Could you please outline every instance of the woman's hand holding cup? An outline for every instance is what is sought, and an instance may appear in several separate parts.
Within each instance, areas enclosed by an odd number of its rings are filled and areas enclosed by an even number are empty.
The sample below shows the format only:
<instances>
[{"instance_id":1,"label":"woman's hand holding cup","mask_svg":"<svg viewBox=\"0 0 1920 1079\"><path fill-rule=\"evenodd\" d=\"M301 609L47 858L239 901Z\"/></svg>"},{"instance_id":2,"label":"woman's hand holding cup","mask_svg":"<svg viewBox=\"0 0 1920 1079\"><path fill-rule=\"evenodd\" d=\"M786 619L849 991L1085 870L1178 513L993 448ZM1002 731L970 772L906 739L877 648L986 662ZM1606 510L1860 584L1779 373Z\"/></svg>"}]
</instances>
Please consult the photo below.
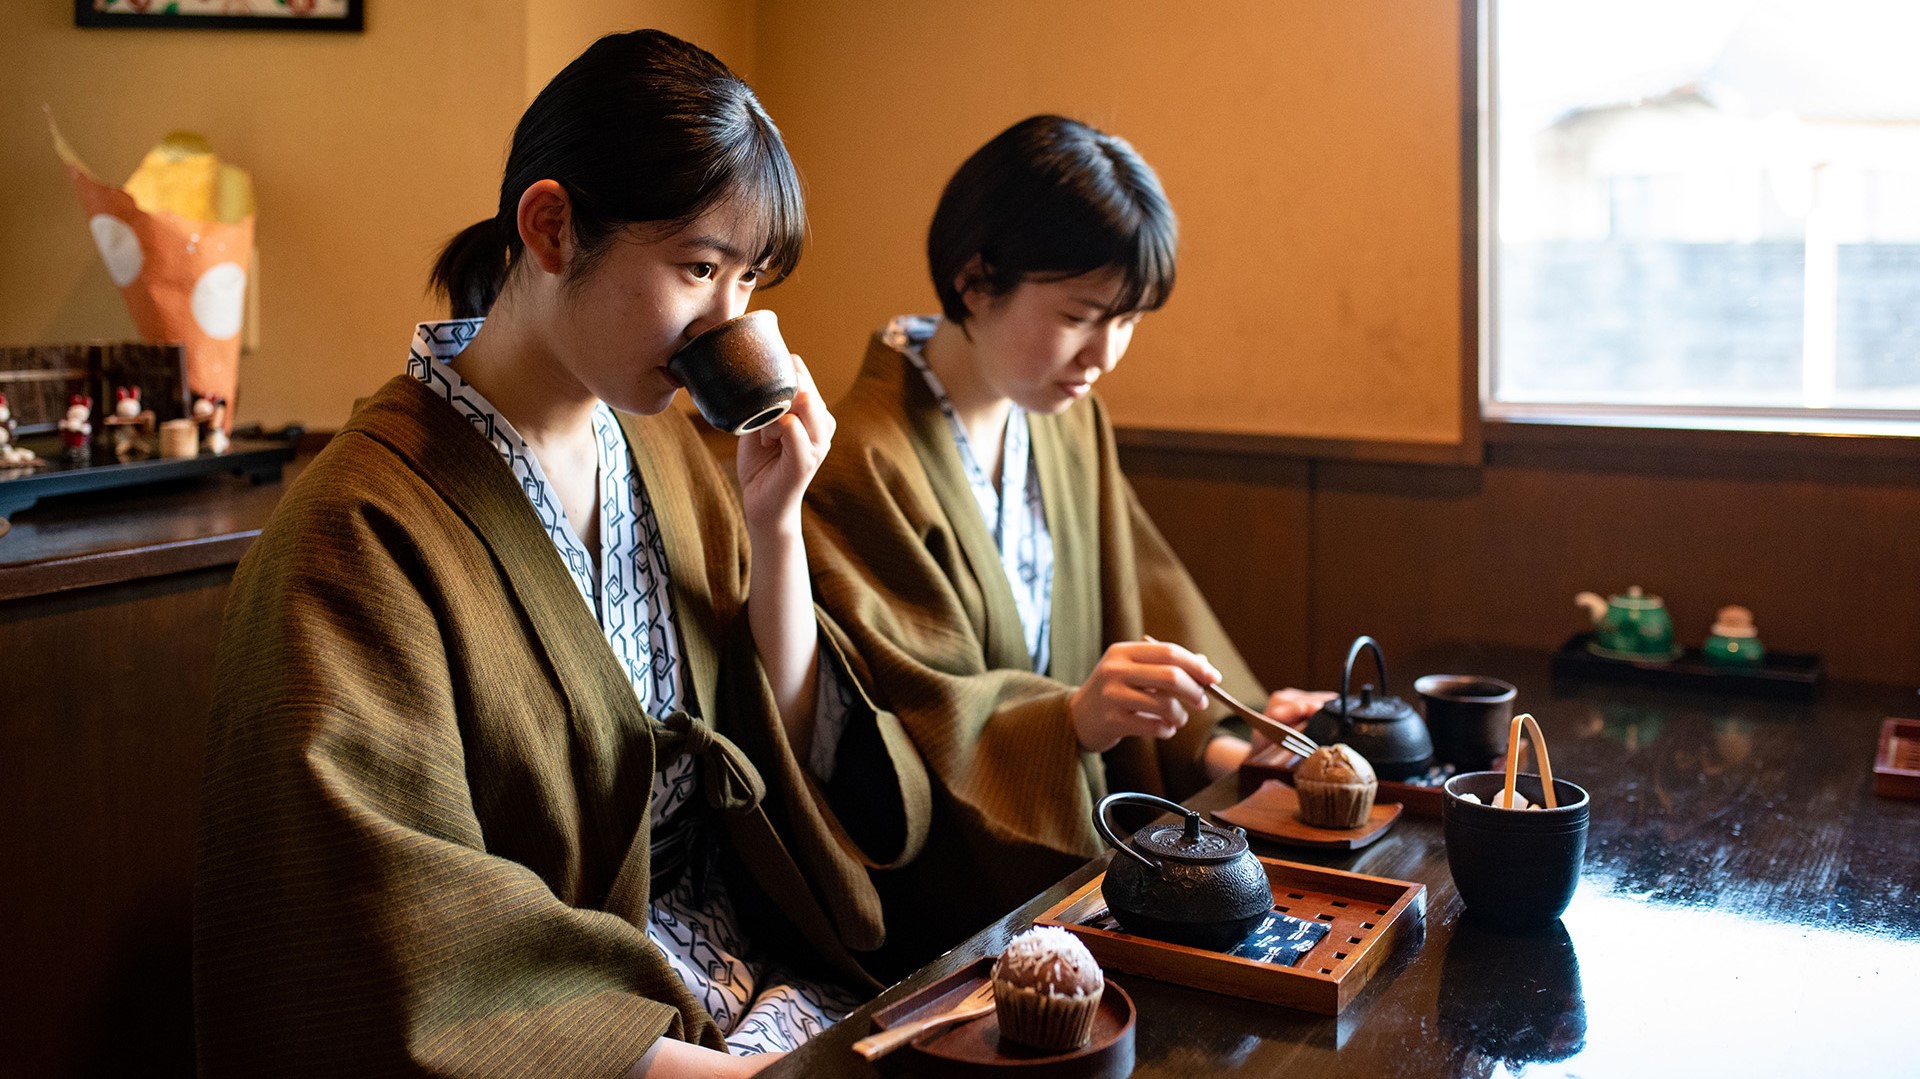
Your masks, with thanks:
<instances>
[{"instance_id":1,"label":"woman's hand holding cup","mask_svg":"<svg viewBox=\"0 0 1920 1079\"><path fill-rule=\"evenodd\" d=\"M742 501L750 532L790 524L797 529L802 495L830 449L836 422L821 398L807 366L798 355L791 356L797 387L789 411L770 423L741 435L736 455L736 465L742 492Z\"/></svg>"}]
</instances>

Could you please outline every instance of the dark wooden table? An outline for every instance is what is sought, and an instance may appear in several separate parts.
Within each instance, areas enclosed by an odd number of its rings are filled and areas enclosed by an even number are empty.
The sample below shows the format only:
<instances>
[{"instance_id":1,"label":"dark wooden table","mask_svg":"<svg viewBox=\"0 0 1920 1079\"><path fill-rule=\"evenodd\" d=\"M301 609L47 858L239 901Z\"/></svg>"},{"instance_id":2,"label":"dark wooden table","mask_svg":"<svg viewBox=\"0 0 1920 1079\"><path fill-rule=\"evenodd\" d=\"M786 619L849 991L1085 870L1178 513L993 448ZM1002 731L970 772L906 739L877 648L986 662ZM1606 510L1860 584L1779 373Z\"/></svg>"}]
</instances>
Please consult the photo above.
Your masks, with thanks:
<instances>
[{"instance_id":1,"label":"dark wooden table","mask_svg":"<svg viewBox=\"0 0 1920 1079\"><path fill-rule=\"evenodd\" d=\"M1176 986L1133 975L1116 975L1139 1006L1135 1076L1198 1076L1230 1071L1291 1076L1549 1076L1920 1075L1912 1027L1920 997L1920 803L1876 798L1871 766L1882 717L1920 714L1913 689L1829 684L1812 704L1593 682L1553 684L1546 654L1462 648L1411 658L1400 671L1494 674L1520 686L1517 706L1542 720L1557 774L1586 786L1594 800L1581 888L1562 920L1546 930L1514 934L1481 927L1464 913L1448 873L1440 821L1403 816L1386 838L1358 852L1325 854L1255 842L1258 853L1427 884L1426 920L1337 1020ZM763 1075L875 1075L847 1047L871 1031L870 1012L983 955L997 954L1031 919L1099 870L1102 858L925 967ZM1239 797L1231 776L1191 800L1198 808L1221 808ZM887 1074L911 1071L885 1061Z\"/></svg>"}]
</instances>

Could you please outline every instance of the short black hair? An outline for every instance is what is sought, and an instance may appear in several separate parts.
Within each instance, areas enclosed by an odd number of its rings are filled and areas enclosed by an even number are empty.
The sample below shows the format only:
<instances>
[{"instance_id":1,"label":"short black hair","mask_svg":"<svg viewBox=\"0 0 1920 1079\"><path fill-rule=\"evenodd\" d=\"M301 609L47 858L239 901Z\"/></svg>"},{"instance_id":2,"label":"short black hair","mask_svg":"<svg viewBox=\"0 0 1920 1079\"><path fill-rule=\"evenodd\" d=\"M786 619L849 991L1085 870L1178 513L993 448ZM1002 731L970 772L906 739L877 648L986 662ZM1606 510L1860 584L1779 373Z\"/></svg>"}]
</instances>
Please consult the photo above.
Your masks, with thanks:
<instances>
[{"instance_id":1,"label":"short black hair","mask_svg":"<svg viewBox=\"0 0 1920 1079\"><path fill-rule=\"evenodd\" d=\"M1062 279L1110 268L1121 270L1124 282L1106 316L1158 309L1174 288L1177 221L1154 172L1125 140L1063 116L1038 115L1014 124L971 155L946 185L929 230L927 252L934 285L947 319L963 324L969 315L963 298L967 289L982 288L990 295L1004 295L1029 278Z\"/></svg>"},{"instance_id":2,"label":"short black hair","mask_svg":"<svg viewBox=\"0 0 1920 1079\"><path fill-rule=\"evenodd\" d=\"M623 226L647 222L678 230L730 199L756 217L760 241L754 257L769 270L759 288L779 283L799 262L806 229L802 187L781 135L750 88L712 54L659 30L641 30L602 37L554 77L527 108L514 132L495 215L464 230L446 245L433 272L433 287L448 296L455 318L486 315L524 249L517 228L518 202L527 188L543 178L559 181L571 200L573 232L582 257L571 267L570 282L587 275Z\"/></svg>"}]
</instances>

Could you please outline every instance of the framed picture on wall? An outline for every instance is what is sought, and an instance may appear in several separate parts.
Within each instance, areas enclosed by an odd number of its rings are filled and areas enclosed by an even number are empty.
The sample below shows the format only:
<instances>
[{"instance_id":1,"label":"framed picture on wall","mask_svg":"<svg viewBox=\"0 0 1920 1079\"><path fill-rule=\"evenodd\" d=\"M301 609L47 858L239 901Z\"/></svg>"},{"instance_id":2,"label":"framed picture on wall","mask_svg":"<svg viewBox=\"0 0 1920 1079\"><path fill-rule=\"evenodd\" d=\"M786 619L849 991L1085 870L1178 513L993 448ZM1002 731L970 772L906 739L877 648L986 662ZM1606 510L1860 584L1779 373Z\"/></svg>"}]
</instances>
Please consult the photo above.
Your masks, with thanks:
<instances>
[{"instance_id":1,"label":"framed picture on wall","mask_svg":"<svg viewBox=\"0 0 1920 1079\"><path fill-rule=\"evenodd\" d=\"M364 0L74 0L76 26L85 27L361 31L364 23Z\"/></svg>"}]
</instances>

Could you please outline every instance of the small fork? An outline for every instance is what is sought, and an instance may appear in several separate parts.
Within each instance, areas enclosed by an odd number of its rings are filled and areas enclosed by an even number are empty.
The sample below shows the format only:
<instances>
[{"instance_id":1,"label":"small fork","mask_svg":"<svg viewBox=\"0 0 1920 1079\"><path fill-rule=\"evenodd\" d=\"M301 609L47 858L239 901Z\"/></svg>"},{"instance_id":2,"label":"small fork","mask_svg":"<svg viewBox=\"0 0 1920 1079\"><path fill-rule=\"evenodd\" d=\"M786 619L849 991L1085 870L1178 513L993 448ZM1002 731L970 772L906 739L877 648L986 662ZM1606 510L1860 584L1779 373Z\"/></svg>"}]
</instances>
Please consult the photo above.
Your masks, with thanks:
<instances>
[{"instance_id":1,"label":"small fork","mask_svg":"<svg viewBox=\"0 0 1920 1079\"><path fill-rule=\"evenodd\" d=\"M1206 690L1245 719L1256 729L1291 752L1303 757L1311 756L1319 747L1316 742L1302 732L1256 710L1241 702L1216 683L1205 686Z\"/></svg>"},{"instance_id":2,"label":"small fork","mask_svg":"<svg viewBox=\"0 0 1920 1079\"><path fill-rule=\"evenodd\" d=\"M1256 729L1284 748L1303 758L1313 755L1321 747L1303 732L1250 707L1236 698L1216 682L1204 686L1205 690L1246 720ZM1164 643L1146 634L1143 639L1149 643Z\"/></svg>"},{"instance_id":3,"label":"small fork","mask_svg":"<svg viewBox=\"0 0 1920 1079\"><path fill-rule=\"evenodd\" d=\"M867 1060L874 1060L914 1040L927 1031L951 1024L980 1017L994 1010L993 984L989 977L952 1008L932 1016L905 1023L862 1039L853 1044L852 1049Z\"/></svg>"}]
</instances>

